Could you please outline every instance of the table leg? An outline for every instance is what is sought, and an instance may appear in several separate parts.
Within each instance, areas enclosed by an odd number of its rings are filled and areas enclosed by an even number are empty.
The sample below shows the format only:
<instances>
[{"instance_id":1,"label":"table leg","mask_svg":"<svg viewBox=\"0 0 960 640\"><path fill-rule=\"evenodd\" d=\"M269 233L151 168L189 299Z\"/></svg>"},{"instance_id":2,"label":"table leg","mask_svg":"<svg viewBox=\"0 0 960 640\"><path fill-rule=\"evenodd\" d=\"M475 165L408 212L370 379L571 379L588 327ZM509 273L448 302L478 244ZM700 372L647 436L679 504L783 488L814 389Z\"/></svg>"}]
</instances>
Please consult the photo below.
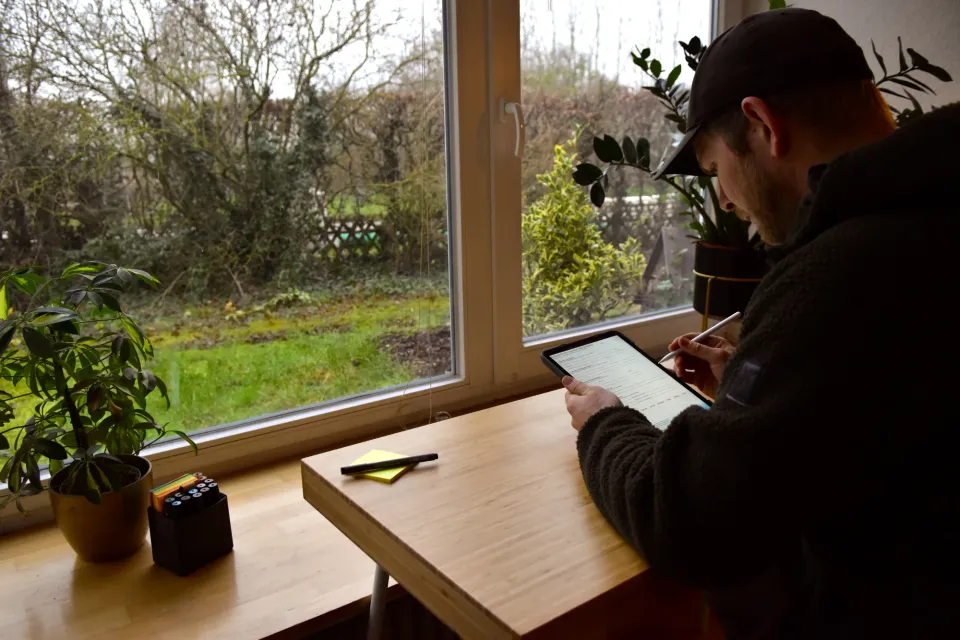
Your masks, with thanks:
<instances>
[{"instance_id":1,"label":"table leg","mask_svg":"<svg viewBox=\"0 0 960 640\"><path fill-rule=\"evenodd\" d=\"M386 595L389 577L386 571L378 564L376 568L373 588L370 605L369 618L367 634L367 640L380 640L386 604Z\"/></svg>"}]
</instances>

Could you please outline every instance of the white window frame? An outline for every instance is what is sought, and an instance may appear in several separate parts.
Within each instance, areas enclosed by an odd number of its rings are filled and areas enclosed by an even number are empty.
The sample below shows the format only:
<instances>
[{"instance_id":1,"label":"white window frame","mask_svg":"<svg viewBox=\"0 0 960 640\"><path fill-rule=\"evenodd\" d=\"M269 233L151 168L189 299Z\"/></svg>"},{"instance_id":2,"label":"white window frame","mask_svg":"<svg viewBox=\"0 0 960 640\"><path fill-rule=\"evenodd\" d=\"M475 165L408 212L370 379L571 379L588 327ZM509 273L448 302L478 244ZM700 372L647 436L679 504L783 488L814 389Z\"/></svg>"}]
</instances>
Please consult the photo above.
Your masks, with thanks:
<instances>
[{"instance_id":1,"label":"white window frame","mask_svg":"<svg viewBox=\"0 0 960 640\"><path fill-rule=\"evenodd\" d=\"M460 411L484 403L558 385L556 378L539 363L540 350L610 328L618 328L646 350L661 352L675 335L698 328L700 318L690 307L651 316L625 319L523 342L521 314L520 163L513 155L514 123L499 120L499 97L517 100L520 94L520 0L447 0L448 138L450 204L452 322L456 368L455 375L256 419L196 436L198 456L179 440L162 443L143 452L153 465L155 481L197 469L218 475L282 458L306 455L345 442L362 440L394 428L418 425L439 411ZM51 518L48 495L44 493L23 500L30 516L22 517L12 506L0 513L0 534ZM716 0L715 20L720 27L734 23L744 11L740 0Z\"/></svg>"}]
</instances>

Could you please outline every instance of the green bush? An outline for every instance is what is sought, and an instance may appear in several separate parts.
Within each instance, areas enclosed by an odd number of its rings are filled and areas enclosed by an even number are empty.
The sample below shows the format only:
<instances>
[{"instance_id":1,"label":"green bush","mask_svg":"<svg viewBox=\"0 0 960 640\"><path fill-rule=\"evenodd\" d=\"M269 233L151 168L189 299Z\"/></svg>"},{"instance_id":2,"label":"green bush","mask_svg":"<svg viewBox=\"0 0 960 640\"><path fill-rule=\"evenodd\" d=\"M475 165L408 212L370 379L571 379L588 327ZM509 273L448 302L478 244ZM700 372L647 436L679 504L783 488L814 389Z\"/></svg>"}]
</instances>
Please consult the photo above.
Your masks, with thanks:
<instances>
[{"instance_id":1,"label":"green bush","mask_svg":"<svg viewBox=\"0 0 960 640\"><path fill-rule=\"evenodd\" d=\"M631 305L641 286L641 278L646 266L646 260L640 250L639 242L632 238L618 248L603 240L594 209L588 200L586 193L569 179L576 160L574 139L555 147L553 167L550 172L538 176L538 180L546 189L546 193L526 209L522 219L523 271L523 312L525 334L531 335L555 331L603 320L615 310Z\"/></svg>"}]
</instances>

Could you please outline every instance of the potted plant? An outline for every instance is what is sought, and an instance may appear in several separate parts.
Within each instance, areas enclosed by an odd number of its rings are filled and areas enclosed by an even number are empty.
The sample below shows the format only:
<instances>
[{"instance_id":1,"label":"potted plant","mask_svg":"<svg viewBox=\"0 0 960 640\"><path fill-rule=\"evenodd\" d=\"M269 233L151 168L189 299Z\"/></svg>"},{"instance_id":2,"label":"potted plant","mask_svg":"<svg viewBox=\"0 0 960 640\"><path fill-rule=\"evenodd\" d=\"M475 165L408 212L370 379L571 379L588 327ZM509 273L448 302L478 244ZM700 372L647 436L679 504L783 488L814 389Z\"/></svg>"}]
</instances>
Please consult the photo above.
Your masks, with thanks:
<instances>
[{"instance_id":1,"label":"potted plant","mask_svg":"<svg viewBox=\"0 0 960 640\"><path fill-rule=\"evenodd\" d=\"M759 236L751 231L749 223L740 220L735 213L721 209L713 180L707 177L664 176L660 178L675 190L687 208L681 215L689 217L690 238L695 241L694 270L694 309L704 315L723 317L744 309L766 270ZM590 163L579 164L572 173L576 184L590 187L590 198L595 206L601 207L605 201L608 171L622 167L631 167L648 174L652 173L650 143L642 137L635 141L628 136L620 144L613 136L594 137L593 147L598 160L606 165L602 168ZM908 101L911 105L903 109L891 108L898 124L923 114L923 109L911 91L934 94L934 90L917 76L922 72L946 83L952 80L949 74L909 47L905 51L899 38L899 71L889 73L883 59L873 45L873 53L883 73L877 84L881 92ZM652 58L650 48L631 53L633 61L653 83L642 88L655 96L666 107L664 118L673 123L681 135L686 132L686 108L690 90L677 82L683 66L678 65L667 73L658 59ZM695 71L706 49L698 37L680 43L688 66ZM771 0L771 8L783 7L783 3Z\"/></svg>"},{"instance_id":2,"label":"potted plant","mask_svg":"<svg viewBox=\"0 0 960 640\"><path fill-rule=\"evenodd\" d=\"M41 467L46 459L50 476L51 503L58 526L77 554L87 561L103 561L129 556L143 544L147 529L148 490L153 487L150 461L138 455L145 446L173 433L187 441L196 453L196 446L185 433L161 426L147 410L147 397L156 392L169 404L165 383L145 366L153 356L152 345L134 319L123 310L119 299L139 280L153 286L159 282L145 271L101 263L74 263L54 278L33 267L0 271L0 456L7 449L0 473L0 481L7 483L10 494L0 506L14 502L22 511L21 498L42 492ZM15 419L26 398L36 402L25 421Z\"/></svg>"}]
</instances>

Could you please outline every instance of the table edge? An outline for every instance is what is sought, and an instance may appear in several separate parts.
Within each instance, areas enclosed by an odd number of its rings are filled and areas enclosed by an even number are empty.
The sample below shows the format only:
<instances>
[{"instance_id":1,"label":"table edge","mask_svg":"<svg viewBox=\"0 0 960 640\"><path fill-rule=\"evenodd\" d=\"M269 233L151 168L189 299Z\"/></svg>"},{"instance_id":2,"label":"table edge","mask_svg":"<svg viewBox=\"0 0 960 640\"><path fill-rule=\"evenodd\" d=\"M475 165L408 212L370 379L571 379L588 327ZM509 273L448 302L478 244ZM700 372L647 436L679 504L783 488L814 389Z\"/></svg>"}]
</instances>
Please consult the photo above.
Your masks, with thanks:
<instances>
[{"instance_id":1,"label":"table edge","mask_svg":"<svg viewBox=\"0 0 960 640\"><path fill-rule=\"evenodd\" d=\"M311 466L308 458L300 460L304 499L414 596L460 635L469 638L519 638L520 634L513 630L503 621L473 598L414 550L374 519L342 491ZM351 514L364 520L358 528L350 518Z\"/></svg>"}]
</instances>

